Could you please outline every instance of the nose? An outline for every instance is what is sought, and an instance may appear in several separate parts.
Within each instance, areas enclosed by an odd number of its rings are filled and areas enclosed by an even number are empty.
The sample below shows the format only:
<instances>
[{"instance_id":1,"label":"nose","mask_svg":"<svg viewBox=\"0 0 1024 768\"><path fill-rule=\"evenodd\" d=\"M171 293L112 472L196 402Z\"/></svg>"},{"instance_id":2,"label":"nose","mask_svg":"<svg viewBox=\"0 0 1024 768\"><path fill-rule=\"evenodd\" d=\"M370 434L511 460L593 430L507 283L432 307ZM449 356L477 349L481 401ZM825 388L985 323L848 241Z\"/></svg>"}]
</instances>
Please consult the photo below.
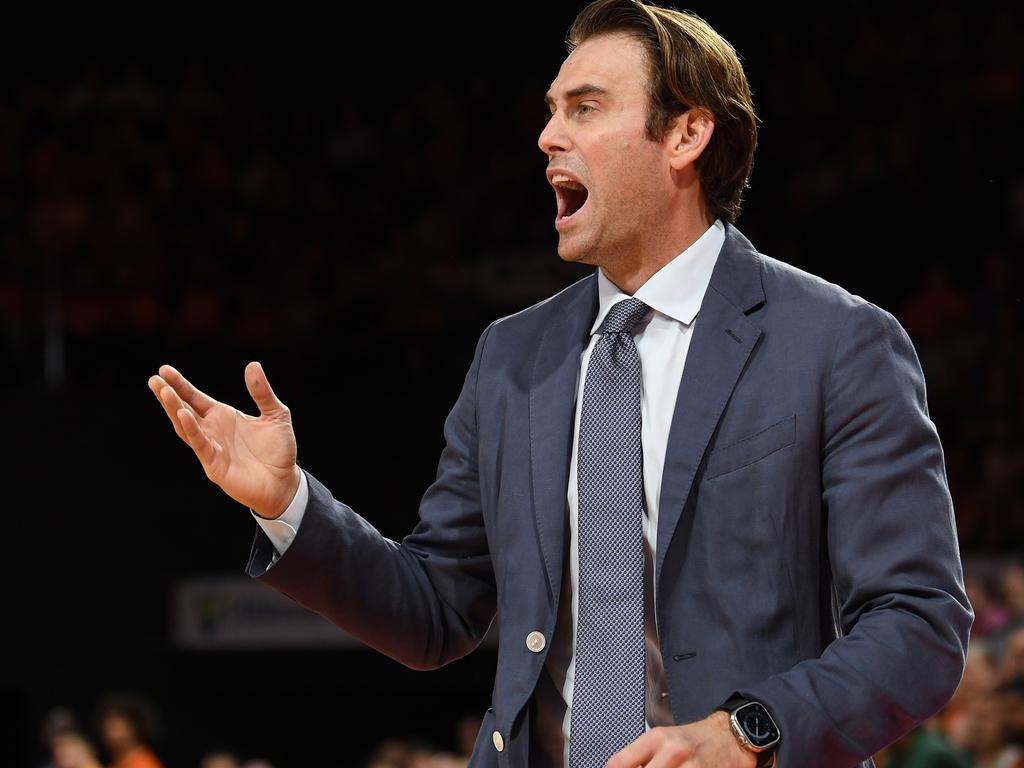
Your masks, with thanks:
<instances>
[{"instance_id":1,"label":"nose","mask_svg":"<svg viewBox=\"0 0 1024 768\"><path fill-rule=\"evenodd\" d=\"M565 125L557 110L550 118L542 130L538 139L538 147L550 158L560 151L565 152L572 146L565 129Z\"/></svg>"}]
</instances>

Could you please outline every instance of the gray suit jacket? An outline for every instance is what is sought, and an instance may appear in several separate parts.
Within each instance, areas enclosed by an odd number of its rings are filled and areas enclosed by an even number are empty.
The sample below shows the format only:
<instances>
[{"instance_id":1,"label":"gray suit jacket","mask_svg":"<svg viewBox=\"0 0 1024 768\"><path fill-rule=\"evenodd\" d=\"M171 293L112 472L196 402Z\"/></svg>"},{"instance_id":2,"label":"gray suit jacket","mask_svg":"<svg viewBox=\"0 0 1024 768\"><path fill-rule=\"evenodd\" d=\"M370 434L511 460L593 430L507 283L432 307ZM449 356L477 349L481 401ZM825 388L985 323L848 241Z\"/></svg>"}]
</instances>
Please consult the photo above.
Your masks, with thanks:
<instances>
[{"instance_id":1,"label":"gray suit jacket","mask_svg":"<svg viewBox=\"0 0 1024 768\"><path fill-rule=\"evenodd\" d=\"M910 340L891 314L814 276L761 254L731 225L694 328L671 427L661 493L656 570L658 627L673 717L679 724L700 719L736 691L765 703L784 735L777 755L780 768L853 766L941 708L960 681L973 614L965 595L953 514L939 439L928 417L922 373ZM489 326L480 339L462 391L445 424L446 443L435 480L422 499L419 525L400 544L387 539L311 477L307 512L293 544L271 568L271 544L259 530L247 571L400 662L419 669L438 667L473 650L496 615L500 641L491 709L486 713L471 766L527 765L531 699L546 657L527 648L526 635L539 630L550 641L555 626L566 545L566 490L578 365L598 305L595 274L543 302ZM494 731L501 735L502 751L491 744Z\"/></svg>"}]
</instances>

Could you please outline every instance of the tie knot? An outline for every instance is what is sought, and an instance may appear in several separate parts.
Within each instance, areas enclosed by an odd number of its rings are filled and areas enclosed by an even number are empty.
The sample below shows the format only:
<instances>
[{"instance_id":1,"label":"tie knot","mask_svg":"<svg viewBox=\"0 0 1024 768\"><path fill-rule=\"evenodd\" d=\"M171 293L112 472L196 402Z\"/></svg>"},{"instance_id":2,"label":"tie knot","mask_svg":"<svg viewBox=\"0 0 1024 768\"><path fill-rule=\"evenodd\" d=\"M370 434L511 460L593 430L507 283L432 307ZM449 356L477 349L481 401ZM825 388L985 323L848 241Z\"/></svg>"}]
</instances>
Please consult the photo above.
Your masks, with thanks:
<instances>
[{"instance_id":1,"label":"tie knot","mask_svg":"<svg viewBox=\"0 0 1024 768\"><path fill-rule=\"evenodd\" d=\"M611 307L602 325L602 333L611 333L630 332L640 322L650 309L648 305L634 297L617 302Z\"/></svg>"}]
</instances>

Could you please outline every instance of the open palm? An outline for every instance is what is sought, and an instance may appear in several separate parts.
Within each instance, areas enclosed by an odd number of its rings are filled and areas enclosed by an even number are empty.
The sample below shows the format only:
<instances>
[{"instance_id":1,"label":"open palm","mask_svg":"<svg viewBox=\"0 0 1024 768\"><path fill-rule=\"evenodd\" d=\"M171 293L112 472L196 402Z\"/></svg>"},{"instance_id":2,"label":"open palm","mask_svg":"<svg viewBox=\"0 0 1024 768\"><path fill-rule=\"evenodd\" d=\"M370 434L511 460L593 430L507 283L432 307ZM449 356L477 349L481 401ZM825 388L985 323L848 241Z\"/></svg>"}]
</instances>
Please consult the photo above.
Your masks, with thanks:
<instances>
[{"instance_id":1,"label":"open palm","mask_svg":"<svg viewBox=\"0 0 1024 768\"><path fill-rule=\"evenodd\" d=\"M246 367L245 378L248 389L260 412L259 416L250 416L201 392L170 365L161 366L158 374L150 378L149 387L160 402L179 437L192 448L209 478L230 496L264 517L276 517L284 510L293 497L299 481L299 470L296 464L296 443L289 411L276 397L260 364L253 362Z\"/></svg>"}]
</instances>

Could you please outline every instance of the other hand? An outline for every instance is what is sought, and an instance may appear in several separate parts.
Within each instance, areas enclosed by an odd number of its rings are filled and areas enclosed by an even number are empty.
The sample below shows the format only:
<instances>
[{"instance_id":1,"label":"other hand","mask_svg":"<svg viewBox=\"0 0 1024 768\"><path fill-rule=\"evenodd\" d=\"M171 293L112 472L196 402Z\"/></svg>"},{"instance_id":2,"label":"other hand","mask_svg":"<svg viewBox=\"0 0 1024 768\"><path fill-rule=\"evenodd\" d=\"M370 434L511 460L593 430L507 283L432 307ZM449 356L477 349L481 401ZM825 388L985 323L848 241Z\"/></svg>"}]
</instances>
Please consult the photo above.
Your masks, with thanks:
<instances>
[{"instance_id":1,"label":"other hand","mask_svg":"<svg viewBox=\"0 0 1024 768\"><path fill-rule=\"evenodd\" d=\"M741 746L730 728L728 713L717 711L703 720L685 725L653 728L611 758L607 764L607 768L637 768L641 766L652 768L755 768L757 761L756 755Z\"/></svg>"},{"instance_id":2,"label":"other hand","mask_svg":"<svg viewBox=\"0 0 1024 768\"><path fill-rule=\"evenodd\" d=\"M291 501L299 485L300 471L296 463L297 448L289 410L275 395L260 364L252 361L245 369L245 379L248 390L260 413L258 417L250 416L212 398L197 389L170 365L161 366L158 374L149 378L149 388L159 400L179 437L192 448L208 477L231 497L263 517L272 518L279 516Z\"/></svg>"}]
</instances>

